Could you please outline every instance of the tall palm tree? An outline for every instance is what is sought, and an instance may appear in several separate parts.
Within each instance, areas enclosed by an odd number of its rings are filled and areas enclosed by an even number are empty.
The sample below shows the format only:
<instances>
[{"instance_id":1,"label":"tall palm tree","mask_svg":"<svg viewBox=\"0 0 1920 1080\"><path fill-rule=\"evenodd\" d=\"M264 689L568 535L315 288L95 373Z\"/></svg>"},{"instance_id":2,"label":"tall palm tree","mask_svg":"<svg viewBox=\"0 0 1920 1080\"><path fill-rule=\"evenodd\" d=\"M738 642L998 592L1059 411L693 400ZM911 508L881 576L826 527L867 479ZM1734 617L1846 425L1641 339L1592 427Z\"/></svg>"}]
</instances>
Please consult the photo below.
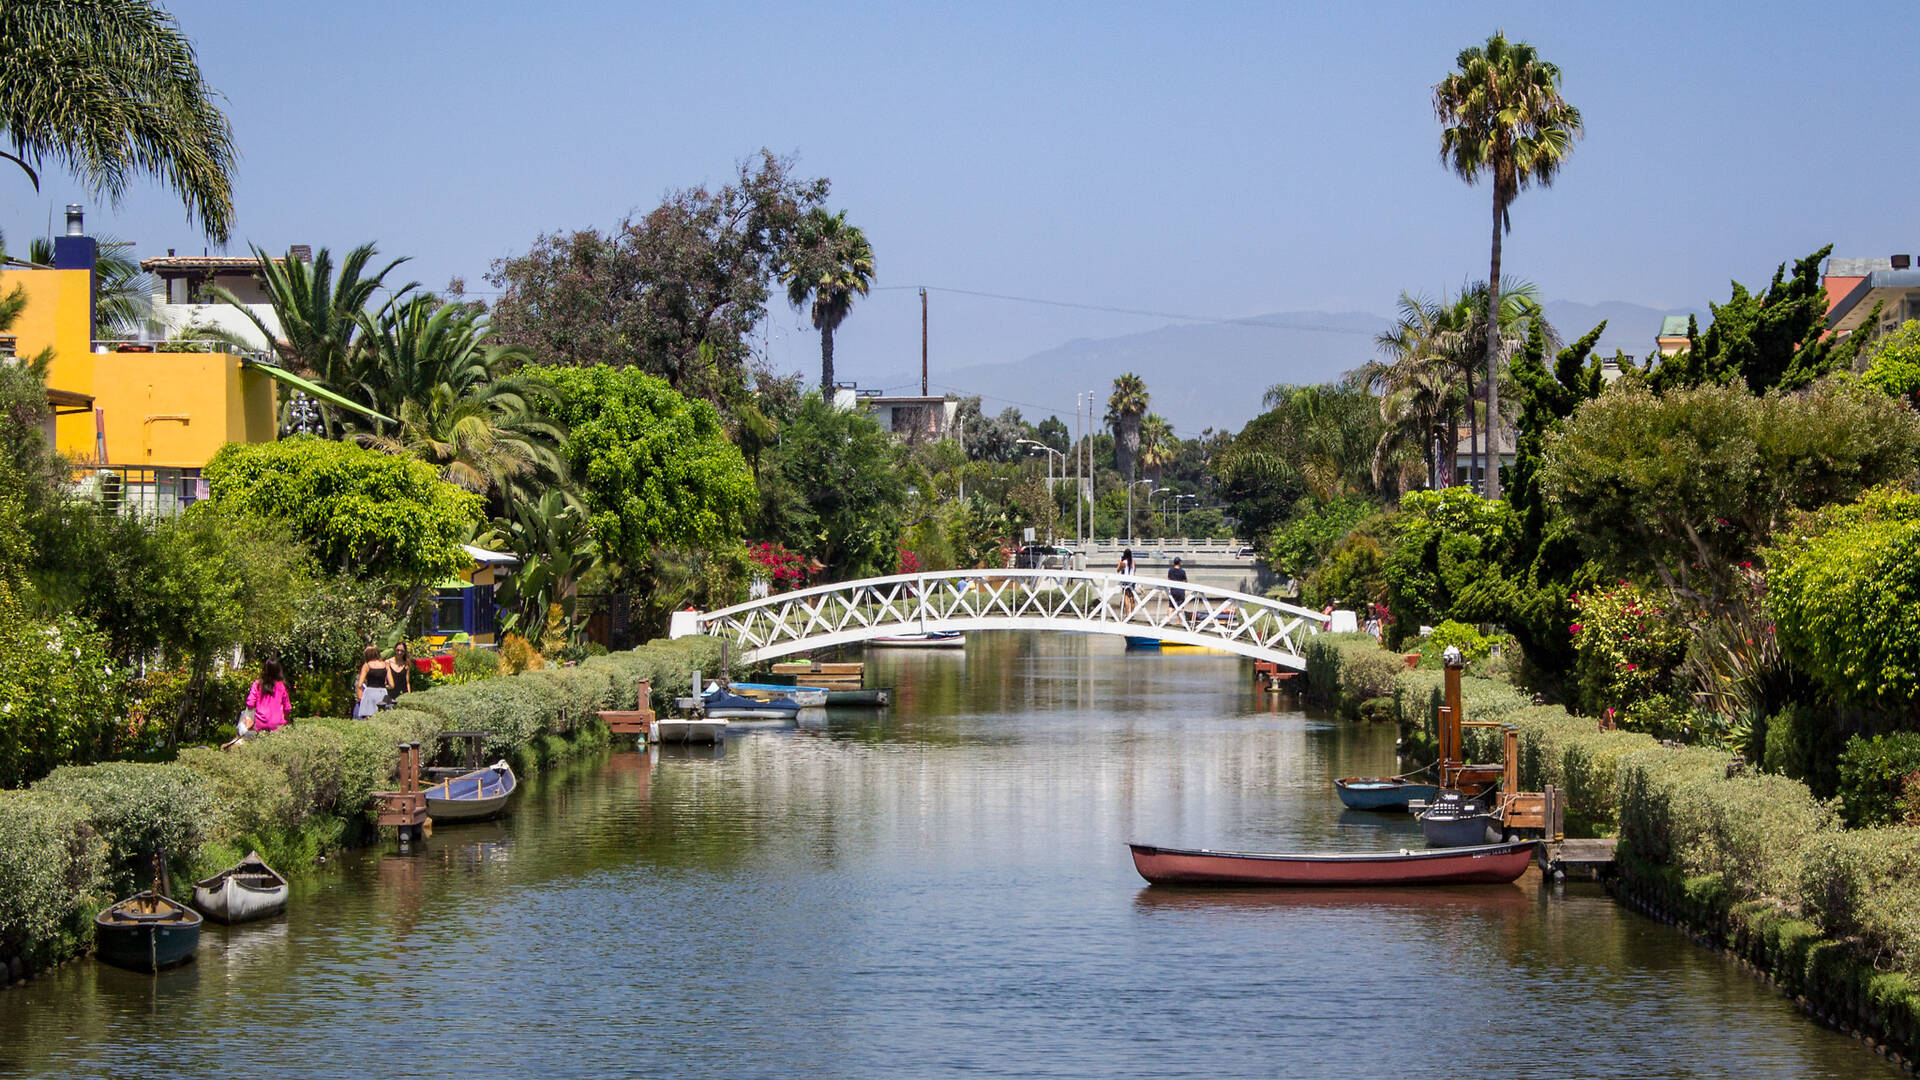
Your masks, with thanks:
<instances>
[{"instance_id":1,"label":"tall palm tree","mask_svg":"<svg viewBox=\"0 0 1920 1080\"><path fill-rule=\"evenodd\" d=\"M822 397L831 404L834 384L833 335L850 312L854 297L867 295L875 272L873 251L863 231L847 222L845 212L833 213L817 206L801 221L797 254L781 274L788 288L788 300L797 310L810 307L811 323L821 334L822 364Z\"/></svg>"},{"instance_id":2,"label":"tall palm tree","mask_svg":"<svg viewBox=\"0 0 1920 1080\"><path fill-rule=\"evenodd\" d=\"M1483 45L1460 50L1455 70L1434 87L1434 109L1443 126L1441 138L1441 159L1469 185L1487 176L1493 189L1491 263L1488 279L1495 294L1490 309L1498 303L1503 232L1510 231L1510 206L1520 191L1532 184L1549 186L1583 130L1581 113L1561 96L1559 67L1541 59L1532 45L1509 41L1498 31ZM1490 421L1499 415L1496 335L1488 322L1485 342L1487 411ZM1498 457L1489 440L1487 497L1499 498Z\"/></svg>"},{"instance_id":3,"label":"tall palm tree","mask_svg":"<svg viewBox=\"0 0 1920 1080\"><path fill-rule=\"evenodd\" d=\"M1141 424L1150 404L1150 395L1142 378L1135 373L1126 373L1115 379L1105 420L1114 432L1116 467L1131 482L1134 476L1141 444Z\"/></svg>"},{"instance_id":4,"label":"tall palm tree","mask_svg":"<svg viewBox=\"0 0 1920 1080\"><path fill-rule=\"evenodd\" d=\"M75 172L89 187L117 203L134 175L145 174L173 188L210 238L223 244L230 235L233 213L230 176L236 156L228 122L215 104L217 94L203 82L193 49L171 16L150 0L9 0L0 6L0 120L13 149L0 155L24 171L38 191L40 172L49 161Z\"/></svg>"},{"instance_id":5,"label":"tall palm tree","mask_svg":"<svg viewBox=\"0 0 1920 1080\"><path fill-rule=\"evenodd\" d=\"M256 246L252 250L259 263L262 286L279 326L276 333L255 311L224 287L214 286L209 294L237 308L255 327L287 369L317 379L335 391L357 398L370 397L367 348L359 339L368 313L390 272L406 259L395 259L371 274L367 269L377 251L371 243L350 250L336 274L330 249L320 248L310 261L290 255L278 261ZM348 414L323 404L320 409L324 434L333 439L349 428ZM395 298L417 287L415 282L391 291Z\"/></svg>"},{"instance_id":6,"label":"tall palm tree","mask_svg":"<svg viewBox=\"0 0 1920 1080\"><path fill-rule=\"evenodd\" d=\"M544 382L508 374L528 362L522 349L490 343L485 315L470 305L441 302L433 296L417 295L374 316L361 315L367 357L358 383L350 388L329 386L399 420L391 433L349 413L347 418L360 428L353 437L364 445L408 454L440 467L447 480L486 496L493 511L508 517L545 487L565 480L564 431L544 414L555 393Z\"/></svg>"},{"instance_id":7,"label":"tall palm tree","mask_svg":"<svg viewBox=\"0 0 1920 1080\"><path fill-rule=\"evenodd\" d=\"M1451 483L1455 420L1464 394L1454 378L1465 340L1457 306L1442 296L1439 300L1401 293L1395 325L1376 337L1376 344L1389 361L1375 370L1372 382L1379 388L1382 421L1387 425L1375 450L1374 477L1377 484L1383 479L1382 465L1403 445L1420 446L1431 478L1443 485ZM1445 454L1435 452L1436 438L1444 432Z\"/></svg>"}]
</instances>

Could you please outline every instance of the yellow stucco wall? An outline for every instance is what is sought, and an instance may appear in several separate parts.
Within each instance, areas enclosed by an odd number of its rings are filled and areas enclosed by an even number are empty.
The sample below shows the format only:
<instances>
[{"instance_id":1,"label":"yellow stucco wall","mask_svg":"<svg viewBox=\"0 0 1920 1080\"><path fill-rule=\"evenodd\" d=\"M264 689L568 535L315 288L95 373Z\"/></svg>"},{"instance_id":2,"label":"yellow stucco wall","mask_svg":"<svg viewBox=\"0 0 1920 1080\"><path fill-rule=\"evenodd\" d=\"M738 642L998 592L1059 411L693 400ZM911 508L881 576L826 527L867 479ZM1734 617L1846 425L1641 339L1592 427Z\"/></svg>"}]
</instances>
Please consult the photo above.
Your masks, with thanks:
<instances>
[{"instance_id":1,"label":"yellow stucco wall","mask_svg":"<svg viewBox=\"0 0 1920 1080\"><path fill-rule=\"evenodd\" d=\"M217 353L118 353L94 354L94 404L103 414L109 464L181 467L202 467L226 442L268 442L275 436L275 403L273 381L259 372L244 369L238 357ZM67 448L63 431L63 452L92 451L93 429L90 421L84 433L84 447Z\"/></svg>"},{"instance_id":2,"label":"yellow stucco wall","mask_svg":"<svg viewBox=\"0 0 1920 1080\"><path fill-rule=\"evenodd\" d=\"M242 367L239 358L224 354L174 353L93 353L91 339L90 272L78 270L14 270L0 272L0 295L24 287L28 300L12 329L19 356L34 356L47 347L55 350L47 386L93 396L95 408L103 410L108 464L183 467L202 467L225 442L267 442L276 438L277 404L273 380ZM60 452L90 462L96 458L95 418L89 414L58 416L55 442Z\"/></svg>"}]
</instances>

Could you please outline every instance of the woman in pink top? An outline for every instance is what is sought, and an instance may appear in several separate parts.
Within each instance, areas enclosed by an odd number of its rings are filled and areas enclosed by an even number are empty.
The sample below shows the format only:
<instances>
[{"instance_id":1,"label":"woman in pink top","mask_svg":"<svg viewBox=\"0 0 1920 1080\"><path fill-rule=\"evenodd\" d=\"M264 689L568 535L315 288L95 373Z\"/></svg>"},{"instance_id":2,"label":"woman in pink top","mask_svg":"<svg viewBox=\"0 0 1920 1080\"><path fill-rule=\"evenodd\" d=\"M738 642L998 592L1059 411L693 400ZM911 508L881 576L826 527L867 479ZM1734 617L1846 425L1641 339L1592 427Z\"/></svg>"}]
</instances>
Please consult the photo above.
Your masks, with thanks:
<instances>
[{"instance_id":1,"label":"woman in pink top","mask_svg":"<svg viewBox=\"0 0 1920 1080\"><path fill-rule=\"evenodd\" d=\"M285 726L290 718L291 708L290 695L283 677L280 662L269 657L263 664L260 677L252 685L247 695L246 707L254 713L252 732L270 732Z\"/></svg>"}]
</instances>

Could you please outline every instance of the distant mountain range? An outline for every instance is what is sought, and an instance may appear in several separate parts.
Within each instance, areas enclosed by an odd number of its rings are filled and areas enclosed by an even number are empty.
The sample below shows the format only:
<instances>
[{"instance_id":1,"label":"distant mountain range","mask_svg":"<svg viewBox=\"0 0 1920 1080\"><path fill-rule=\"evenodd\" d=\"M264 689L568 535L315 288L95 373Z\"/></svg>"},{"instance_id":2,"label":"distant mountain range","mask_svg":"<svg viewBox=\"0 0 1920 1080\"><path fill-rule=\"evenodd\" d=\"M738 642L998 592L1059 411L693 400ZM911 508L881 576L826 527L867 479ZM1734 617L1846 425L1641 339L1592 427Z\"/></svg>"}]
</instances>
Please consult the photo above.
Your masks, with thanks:
<instances>
[{"instance_id":1,"label":"distant mountain range","mask_svg":"<svg viewBox=\"0 0 1920 1080\"><path fill-rule=\"evenodd\" d=\"M1129 371L1141 375L1150 390L1153 411L1169 419L1184 438L1210 428L1236 431L1261 411L1261 396L1276 383L1315 383L1331 380L1377 356L1374 338L1391 324L1387 317L1363 312L1282 312L1226 323L1187 323L1106 339L1077 339L1016 362L977 365L935 372L933 389L983 397L987 413L1017 406L1030 422L1054 413L1070 423L1075 394L1094 389L1103 400L1116 376ZM1565 339L1577 338L1604 319L1608 322L1597 351L1610 356L1617 347L1638 358L1649 354L1664 316L1689 313L1687 309L1661 310L1625 302L1581 303L1552 300L1544 305L1549 320ZM883 375L879 385L917 384L918 370Z\"/></svg>"}]
</instances>

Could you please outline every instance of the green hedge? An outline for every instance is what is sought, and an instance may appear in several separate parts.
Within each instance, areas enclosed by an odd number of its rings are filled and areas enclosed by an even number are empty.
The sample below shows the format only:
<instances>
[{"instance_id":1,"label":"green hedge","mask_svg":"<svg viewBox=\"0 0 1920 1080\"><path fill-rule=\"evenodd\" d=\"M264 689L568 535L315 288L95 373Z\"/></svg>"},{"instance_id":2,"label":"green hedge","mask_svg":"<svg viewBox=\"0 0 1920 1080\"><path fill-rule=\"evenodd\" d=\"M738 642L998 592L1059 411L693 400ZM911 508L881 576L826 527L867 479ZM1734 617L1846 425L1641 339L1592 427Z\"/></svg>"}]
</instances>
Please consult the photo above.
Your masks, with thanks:
<instances>
[{"instance_id":1,"label":"green hedge","mask_svg":"<svg viewBox=\"0 0 1920 1080\"><path fill-rule=\"evenodd\" d=\"M1321 633L1310 638L1302 651L1307 662L1306 677L1308 692L1349 718L1360 717L1362 704L1370 700L1394 695L1396 678L1406 667L1400 654L1388 652L1369 633Z\"/></svg>"},{"instance_id":2,"label":"green hedge","mask_svg":"<svg viewBox=\"0 0 1920 1080\"><path fill-rule=\"evenodd\" d=\"M1857 827L1890 824L1906 819L1906 808L1902 804L1908 777L1920 771L1920 732L1901 732L1867 738L1855 736L1847 742L1838 762L1839 794L1849 824Z\"/></svg>"},{"instance_id":3,"label":"green hedge","mask_svg":"<svg viewBox=\"0 0 1920 1080\"><path fill-rule=\"evenodd\" d=\"M324 853L364 836L373 821L372 792L393 787L398 743L420 742L432 754L435 735L444 730L485 730L488 754L509 757L524 773L561 754L604 743L605 729L594 713L615 703L632 708L636 678L651 677L662 703L690 683L692 670L717 671L720 647L713 639L683 639L592 658L578 667L550 669L415 692L372 719L305 718L226 753L209 747L187 749L172 763L117 762L59 768L26 791L0 791L0 965L16 957L34 969L91 947L91 918L105 905L148 885L153 851L166 850L177 885L231 863L252 848L284 872L298 872Z\"/></svg>"}]
</instances>

